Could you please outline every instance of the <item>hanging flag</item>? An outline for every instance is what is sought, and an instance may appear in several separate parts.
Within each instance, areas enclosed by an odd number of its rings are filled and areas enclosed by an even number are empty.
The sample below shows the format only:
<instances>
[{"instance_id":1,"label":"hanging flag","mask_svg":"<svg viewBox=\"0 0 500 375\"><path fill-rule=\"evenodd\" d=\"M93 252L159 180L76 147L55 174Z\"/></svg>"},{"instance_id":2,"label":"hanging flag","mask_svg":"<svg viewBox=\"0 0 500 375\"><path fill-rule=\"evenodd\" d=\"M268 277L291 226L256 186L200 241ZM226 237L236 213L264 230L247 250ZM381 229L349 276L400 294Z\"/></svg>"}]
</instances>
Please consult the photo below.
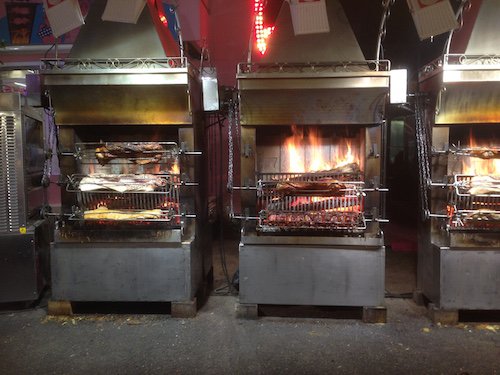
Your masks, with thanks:
<instances>
[{"instance_id":1,"label":"hanging flag","mask_svg":"<svg viewBox=\"0 0 500 375\"><path fill-rule=\"evenodd\" d=\"M84 20L78 0L43 0L44 8L54 36L58 37L63 34L79 27L84 24Z\"/></svg>"}]
</instances>

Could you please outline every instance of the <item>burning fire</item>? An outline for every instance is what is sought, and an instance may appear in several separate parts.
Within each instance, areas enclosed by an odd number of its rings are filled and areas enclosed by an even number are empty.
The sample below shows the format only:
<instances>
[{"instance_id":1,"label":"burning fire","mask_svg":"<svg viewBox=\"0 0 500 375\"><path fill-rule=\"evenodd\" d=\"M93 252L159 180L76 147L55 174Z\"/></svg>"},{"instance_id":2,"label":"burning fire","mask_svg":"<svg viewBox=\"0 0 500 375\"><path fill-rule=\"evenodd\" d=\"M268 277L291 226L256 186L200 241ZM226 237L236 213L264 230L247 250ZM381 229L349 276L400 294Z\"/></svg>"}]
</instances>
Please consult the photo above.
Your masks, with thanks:
<instances>
[{"instance_id":1,"label":"burning fire","mask_svg":"<svg viewBox=\"0 0 500 375\"><path fill-rule=\"evenodd\" d=\"M468 175L491 175L496 176L500 175L500 159L493 158L469 157L462 160L462 173ZM486 145L488 144L479 145L471 131L470 136L470 149L480 152L486 152L489 150L495 149L499 149L493 145Z\"/></svg>"},{"instance_id":2,"label":"burning fire","mask_svg":"<svg viewBox=\"0 0 500 375\"><path fill-rule=\"evenodd\" d=\"M170 174L180 174L180 169L178 164L177 162L173 164L172 165L169 171Z\"/></svg>"},{"instance_id":3,"label":"burning fire","mask_svg":"<svg viewBox=\"0 0 500 375\"><path fill-rule=\"evenodd\" d=\"M355 154L349 141L345 140L343 145L337 144L325 144L317 129L310 128L307 133L307 137L304 133L304 129L292 126L293 135L287 138L284 145L288 159L288 171L294 173L300 173L326 171L341 167L353 163L359 164L359 155Z\"/></svg>"}]
</instances>

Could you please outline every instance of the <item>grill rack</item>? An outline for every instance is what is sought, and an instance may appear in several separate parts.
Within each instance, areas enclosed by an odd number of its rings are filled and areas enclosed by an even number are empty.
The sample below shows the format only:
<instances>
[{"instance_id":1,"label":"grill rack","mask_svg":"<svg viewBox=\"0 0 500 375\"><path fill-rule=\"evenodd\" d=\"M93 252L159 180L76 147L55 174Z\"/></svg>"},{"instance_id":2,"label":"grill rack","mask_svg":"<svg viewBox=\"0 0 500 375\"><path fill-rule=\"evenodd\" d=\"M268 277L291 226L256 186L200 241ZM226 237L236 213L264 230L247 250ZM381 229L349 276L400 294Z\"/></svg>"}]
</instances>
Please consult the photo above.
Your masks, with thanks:
<instances>
[{"instance_id":1,"label":"grill rack","mask_svg":"<svg viewBox=\"0 0 500 375\"><path fill-rule=\"evenodd\" d=\"M319 231L341 231L358 232L366 230L366 223L364 215L364 182L360 181L361 173L349 173L320 172L316 173L258 173L257 204L260 209L257 230L263 232L296 231L310 230ZM337 180L346 186L342 196L318 196L318 192L312 190L310 194L304 194L289 196L276 191L276 184L281 181L308 182L320 181L325 178Z\"/></svg>"},{"instance_id":2,"label":"grill rack","mask_svg":"<svg viewBox=\"0 0 500 375\"><path fill-rule=\"evenodd\" d=\"M128 222L137 223L163 223L180 224L177 222L173 223L175 218L180 217L173 210L167 209L160 209L160 218L151 218L145 219L139 218L127 219L117 220L119 219L96 218L94 219L84 218L84 211L78 208L74 208L72 214L67 218L71 221L88 222L97 222L118 223L116 222L124 223ZM113 211L123 213L139 213L145 210L134 209L122 210L115 209L115 210L112 209L108 212L112 213Z\"/></svg>"},{"instance_id":3,"label":"grill rack","mask_svg":"<svg viewBox=\"0 0 500 375\"><path fill-rule=\"evenodd\" d=\"M465 231L500 230L500 194L484 194L474 195L467 193L470 186L470 180L475 176L462 174L453 175L453 180L452 187L449 191L448 198L449 206L447 215L449 219L448 229ZM494 218L498 214L498 219Z\"/></svg>"},{"instance_id":4,"label":"grill rack","mask_svg":"<svg viewBox=\"0 0 500 375\"><path fill-rule=\"evenodd\" d=\"M84 175L75 175L69 176L66 188L68 192L76 193L79 210L83 211L96 209L100 206L104 205L110 209L138 211L143 210L162 209L168 206L168 211L175 215L180 215L180 196L179 187L182 185L180 175L176 174L156 175L166 180L165 186L158 187L153 191L134 191L120 192L106 188L90 191L82 191L77 188Z\"/></svg>"},{"instance_id":5,"label":"grill rack","mask_svg":"<svg viewBox=\"0 0 500 375\"><path fill-rule=\"evenodd\" d=\"M96 150L97 148L117 146L119 145L124 147L131 146L138 146L146 144L156 144L162 146L163 150L142 151L143 154L152 156L161 154L161 157L156 164L164 165L164 164L177 162L179 156L181 152L177 142L106 142L88 143L75 143L75 151L71 155L78 159L81 164L88 165L95 165L102 166L96 157ZM106 164L134 164L144 166L148 166L148 162L143 164L141 162L148 158L142 157L127 157L125 158L116 158Z\"/></svg>"},{"instance_id":6,"label":"grill rack","mask_svg":"<svg viewBox=\"0 0 500 375\"><path fill-rule=\"evenodd\" d=\"M471 175L461 174L457 174L453 176L453 187L454 185L456 195L460 197L479 197L497 199L495 198L500 198L500 194L475 194L473 195L467 192L470 187L472 178L477 176Z\"/></svg>"}]
</instances>

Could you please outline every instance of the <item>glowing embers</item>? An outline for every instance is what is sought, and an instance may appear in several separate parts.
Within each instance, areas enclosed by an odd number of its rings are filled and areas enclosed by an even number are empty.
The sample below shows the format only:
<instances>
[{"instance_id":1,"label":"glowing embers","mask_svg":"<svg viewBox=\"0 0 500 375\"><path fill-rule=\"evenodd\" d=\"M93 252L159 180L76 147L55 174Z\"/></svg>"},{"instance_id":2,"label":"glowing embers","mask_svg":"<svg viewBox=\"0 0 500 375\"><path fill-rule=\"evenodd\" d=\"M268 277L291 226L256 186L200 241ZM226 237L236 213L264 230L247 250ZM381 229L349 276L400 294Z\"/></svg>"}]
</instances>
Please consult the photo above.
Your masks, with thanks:
<instances>
[{"instance_id":1,"label":"glowing embers","mask_svg":"<svg viewBox=\"0 0 500 375\"><path fill-rule=\"evenodd\" d=\"M265 0L254 0L254 24L255 36L257 48L262 55L266 53L267 47L267 42L270 36L276 27L272 26L264 26L264 12L263 12Z\"/></svg>"}]
</instances>

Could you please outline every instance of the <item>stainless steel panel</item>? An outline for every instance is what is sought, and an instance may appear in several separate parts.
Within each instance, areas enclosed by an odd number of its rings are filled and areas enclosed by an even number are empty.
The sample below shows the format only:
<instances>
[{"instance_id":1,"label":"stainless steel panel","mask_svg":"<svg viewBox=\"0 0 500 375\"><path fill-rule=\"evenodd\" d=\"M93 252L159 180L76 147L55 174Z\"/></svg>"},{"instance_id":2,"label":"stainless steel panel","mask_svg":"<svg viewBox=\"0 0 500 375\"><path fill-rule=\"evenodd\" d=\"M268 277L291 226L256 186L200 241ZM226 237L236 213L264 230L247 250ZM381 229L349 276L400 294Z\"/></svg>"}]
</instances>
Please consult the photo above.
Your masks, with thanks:
<instances>
[{"instance_id":1,"label":"stainless steel panel","mask_svg":"<svg viewBox=\"0 0 500 375\"><path fill-rule=\"evenodd\" d=\"M338 246L349 247L354 246L361 249L372 249L375 247L382 247L384 244L383 236L377 237L372 237L362 236L358 237L354 236L346 237L323 237L301 236L271 236L247 235L243 233L241 238L241 242L246 245L290 245L295 246L299 245L304 246L323 246L334 247Z\"/></svg>"},{"instance_id":2,"label":"stainless steel panel","mask_svg":"<svg viewBox=\"0 0 500 375\"><path fill-rule=\"evenodd\" d=\"M367 124L382 123L384 115L384 106L387 92L387 88L374 88L372 89L307 89L279 90L273 89L251 90L240 90L240 101L241 125L312 125L335 124Z\"/></svg>"},{"instance_id":3,"label":"stainless steel panel","mask_svg":"<svg viewBox=\"0 0 500 375\"><path fill-rule=\"evenodd\" d=\"M320 33L305 35L294 35L289 4L284 2L279 13L276 23L276 27L271 38L269 39L267 53L263 56L259 56L263 62L285 62L336 61L359 61L365 59L352 30L342 7L338 0L328 0L326 3L330 29L330 33Z\"/></svg>"},{"instance_id":4,"label":"stainless steel panel","mask_svg":"<svg viewBox=\"0 0 500 375\"><path fill-rule=\"evenodd\" d=\"M142 86L147 85L187 85L189 77L187 68L157 69L149 69L146 67L129 69L125 68L115 69L116 70L102 68L97 70L85 68L83 63L80 70L67 70L66 73L58 70L54 71L44 72L43 79L43 84L47 86L65 86L84 85L107 86L109 85L132 86L138 85ZM111 63L109 68L112 68Z\"/></svg>"},{"instance_id":5,"label":"stainless steel panel","mask_svg":"<svg viewBox=\"0 0 500 375\"><path fill-rule=\"evenodd\" d=\"M482 82L465 82L458 84L446 84L445 89L439 93L438 100L436 107L436 114L435 123L438 125L450 124L448 125L469 123L484 124L489 123L496 124L500 122L500 82Z\"/></svg>"},{"instance_id":6,"label":"stainless steel panel","mask_svg":"<svg viewBox=\"0 0 500 375\"><path fill-rule=\"evenodd\" d=\"M500 309L500 248L487 250L477 249L458 250L460 249L440 249L441 271L441 293L438 307L445 309L495 310Z\"/></svg>"},{"instance_id":7,"label":"stainless steel panel","mask_svg":"<svg viewBox=\"0 0 500 375\"><path fill-rule=\"evenodd\" d=\"M197 285L193 284L191 278L192 264L197 266L199 261L192 259L193 241L183 242L181 246L165 247L151 247L146 245L129 247L126 243L121 244L107 245L96 243L87 246L76 244L68 244L54 243L51 250L52 297L57 300L84 301L185 301L193 298ZM200 281L197 275L196 282Z\"/></svg>"},{"instance_id":8,"label":"stainless steel panel","mask_svg":"<svg viewBox=\"0 0 500 375\"><path fill-rule=\"evenodd\" d=\"M32 301L38 299L38 286L37 279L38 275L37 268L37 256L35 246L34 232L24 234L0 234L1 251L0 252L0 302Z\"/></svg>"},{"instance_id":9,"label":"stainless steel panel","mask_svg":"<svg viewBox=\"0 0 500 375\"><path fill-rule=\"evenodd\" d=\"M17 111L21 109L21 102L20 95L17 93L0 93L0 111Z\"/></svg>"},{"instance_id":10,"label":"stainless steel panel","mask_svg":"<svg viewBox=\"0 0 500 375\"><path fill-rule=\"evenodd\" d=\"M144 9L139 18L136 24L117 22L103 21L101 18L106 4L106 0L94 0L91 6L88 14L70 53L70 57L75 58L101 58L160 57L164 57L165 53L148 9Z\"/></svg>"},{"instance_id":11,"label":"stainless steel panel","mask_svg":"<svg viewBox=\"0 0 500 375\"><path fill-rule=\"evenodd\" d=\"M51 235L49 226L47 221L37 221L30 226L25 234L16 233L6 234L0 234L0 303L10 302L33 301L37 299L48 277L48 248Z\"/></svg>"},{"instance_id":12,"label":"stainless steel panel","mask_svg":"<svg viewBox=\"0 0 500 375\"><path fill-rule=\"evenodd\" d=\"M126 85L82 85L60 86L46 86L50 91L57 118L58 125L125 125L129 124L142 125L176 125L192 123L187 85L135 85L131 86Z\"/></svg>"},{"instance_id":13,"label":"stainless steel panel","mask_svg":"<svg viewBox=\"0 0 500 375\"><path fill-rule=\"evenodd\" d=\"M380 306L384 303L385 250L383 246L368 249L328 246L298 246L248 245L242 242L240 246L240 303L296 305L345 306Z\"/></svg>"},{"instance_id":14,"label":"stainless steel panel","mask_svg":"<svg viewBox=\"0 0 500 375\"><path fill-rule=\"evenodd\" d=\"M498 54L500 50L497 40L499 31L500 31L498 21L500 17L500 8L497 0L481 0L480 4L481 8L475 21L473 29L469 39L465 53L468 54Z\"/></svg>"}]
</instances>

